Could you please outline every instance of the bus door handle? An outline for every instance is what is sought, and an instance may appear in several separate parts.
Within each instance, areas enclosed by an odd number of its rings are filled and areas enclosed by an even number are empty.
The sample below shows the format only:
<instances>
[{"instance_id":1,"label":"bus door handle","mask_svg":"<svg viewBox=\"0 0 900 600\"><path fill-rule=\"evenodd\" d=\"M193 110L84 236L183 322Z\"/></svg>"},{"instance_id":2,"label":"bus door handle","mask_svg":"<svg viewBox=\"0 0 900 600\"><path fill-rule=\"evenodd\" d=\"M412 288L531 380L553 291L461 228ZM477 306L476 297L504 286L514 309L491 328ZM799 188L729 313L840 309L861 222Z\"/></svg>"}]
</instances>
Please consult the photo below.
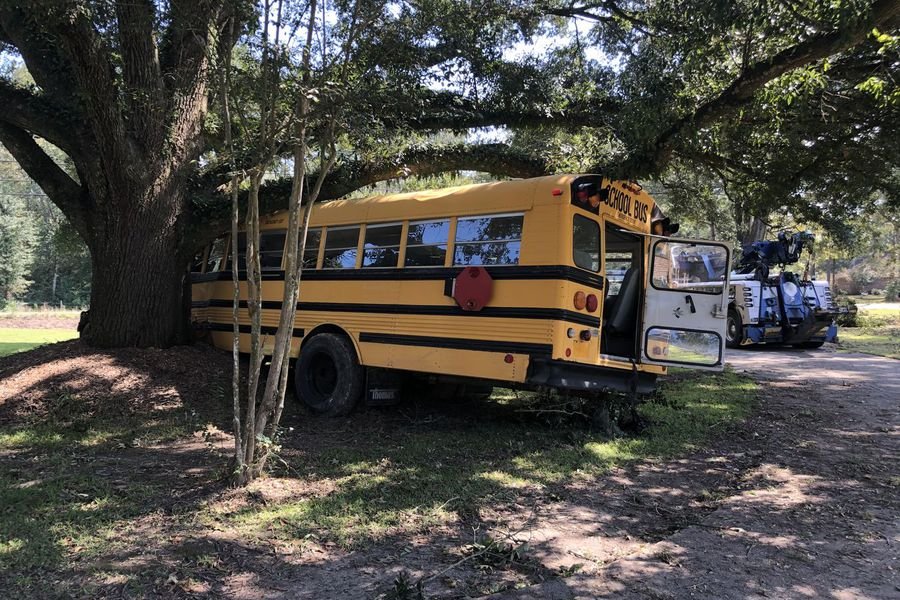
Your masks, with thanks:
<instances>
[{"instance_id":1,"label":"bus door handle","mask_svg":"<svg viewBox=\"0 0 900 600\"><path fill-rule=\"evenodd\" d=\"M690 304L690 312L692 313L696 313L696 309L692 298L691 295L686 295L685 300L686 304Z\"/></svg>"}]
</instances>

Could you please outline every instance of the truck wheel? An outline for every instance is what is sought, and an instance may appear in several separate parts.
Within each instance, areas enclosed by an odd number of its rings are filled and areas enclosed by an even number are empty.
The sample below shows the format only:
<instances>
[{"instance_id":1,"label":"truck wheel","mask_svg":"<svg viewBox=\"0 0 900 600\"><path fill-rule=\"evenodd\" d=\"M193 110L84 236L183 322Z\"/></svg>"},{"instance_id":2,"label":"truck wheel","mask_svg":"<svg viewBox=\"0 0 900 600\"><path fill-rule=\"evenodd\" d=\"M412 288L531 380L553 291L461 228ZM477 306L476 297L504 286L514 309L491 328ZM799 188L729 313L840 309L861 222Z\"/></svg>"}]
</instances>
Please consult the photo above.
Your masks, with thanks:
<instances>
[{"instance_id":1,"label":"truck wheel","mask_svg":"<svg viewBox=\"0 0 900 600\"><path fill-rule=\"evenodd\" d=\"M816 349L822 347L825 341L818 341L816 342L805 342L793 344L794 348L805 349Z\"/></svg>"},{"instance_id":2,"label":"truck wheel","mask_svg":"<svg viewBox=\"0 0 900 600\"><path fill-rule=\"evenodd\" d=\"M323 333L316 335L303 345L295 369L294 378L296 394L314 413L332 417L347 415L352 411L361 396L363 389L363 369L357 360L355 351L350 341L339 335Z\"/></svg>"},{"instance_id":3,"label":"truck wheel","mask_svg":"<svg viewBox=\"0 0 900 600\"><path fill-rule=\"evenodd\" d=\"M738 311L734 308L730 308L728 312L726 324L726 345L730 348L739 348L744 338L743 331L743 325L741 317Z\"/></svg>"}]
</instances>

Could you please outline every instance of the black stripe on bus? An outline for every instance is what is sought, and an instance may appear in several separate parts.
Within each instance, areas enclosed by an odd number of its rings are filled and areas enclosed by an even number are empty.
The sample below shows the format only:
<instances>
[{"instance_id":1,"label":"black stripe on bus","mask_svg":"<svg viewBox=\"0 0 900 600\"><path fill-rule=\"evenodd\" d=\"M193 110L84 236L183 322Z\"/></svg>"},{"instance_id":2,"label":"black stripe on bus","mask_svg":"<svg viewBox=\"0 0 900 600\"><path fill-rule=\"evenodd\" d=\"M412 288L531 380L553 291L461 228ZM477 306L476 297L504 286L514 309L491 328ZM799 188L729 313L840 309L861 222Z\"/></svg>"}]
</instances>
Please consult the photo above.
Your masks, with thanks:
<instances>
[{"instance_id":1,"label":"black stripe on bus","mask_svg":"<svg viewBox=\"0 0 900 600\"><path fill-rule=\"evenodd\" d=\"M233 324L217 323L206 323L201 325L208 330L217 331L222 331L233 332ZM277 326L261 326L261 333L265 335L275 335L277 332ZM251 333L251 325L247 324L239 324L238 328L240 333ZM292 337L302 338L306 332L301 328L295 328L292 332Z\"/></svg>"},{"instance_id":2,"label":"black stripe on bus","mask_svg":"<svg viewBox=\"0 0 900 600\"><path fill-rule=\"evenodd\" d=\"M411 346L469 350L502 353L525 354L536 356L550 356L552 352L552 345L506 341L494 341L454 338L375 333L361 332L360 337L360 342Z\"/></svg>"},{"instance_id":3,"label":"black stripe on bus","mask_svg":"<svg viewBox=\"0 0 900 600\"><path fill-rule=\"evenodd\" d=\"M559 320L597 328L600 324L599 316L592 316L563 309L515 307L485 307L479 311L465 311L457 306L388 304L298 302L296 309L306 311L333 312L348 312L420 315L453 316L480 316L485 317ZM207 306L221 308L232 306L232 301L212 299L193 306L197 308ZM281 310L282 303L278 301L262 301L262 309ZM240 308L246 308L246 301L240 301Z\"/></svg>"},{"instance_id":4,"label":"black stripe on bus","mask_svg":"<svg viewBox=\"0 0 900 600\"><path fill-rule=\"evenodd\" d=\"M454 267L367 268L359 269L327 269L305 270L302 275L303 280L314 281L344 281L443 280L456 277L465 267ZM566 280L602 290L604 282L603 276L565 265L547 266L511 266L485 267L494 280ZM205 274L191 273L191 282L198 283L219 280L232 280L231 270ZM262 280L285 280L285 271L263 271ZM239 271L240 281L246 281L246 271Z\"/></svg>"}]
</instances>

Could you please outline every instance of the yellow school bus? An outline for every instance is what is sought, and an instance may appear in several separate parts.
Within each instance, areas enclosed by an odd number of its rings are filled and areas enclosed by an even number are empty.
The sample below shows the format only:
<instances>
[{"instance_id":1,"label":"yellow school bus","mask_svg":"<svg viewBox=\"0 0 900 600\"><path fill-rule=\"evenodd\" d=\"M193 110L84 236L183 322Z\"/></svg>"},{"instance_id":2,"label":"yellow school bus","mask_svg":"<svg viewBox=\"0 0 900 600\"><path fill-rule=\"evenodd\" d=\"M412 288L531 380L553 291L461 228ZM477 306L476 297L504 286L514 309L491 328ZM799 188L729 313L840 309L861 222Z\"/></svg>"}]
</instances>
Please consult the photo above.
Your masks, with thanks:
<instances>
[{"instance_id":1,"label":"yellow school bus","mask_svg":"<svg viewBox=\"0 0 900 600\"><path fill-rule=\"evenodd\" d=\"M647 393L668 365L722 369L728 258L729 248L714 242L671 238L651 231L660 214L651 196L639 184L592 175L562 175L320 203L312 212L293 339L294 377L297 395L316 412L333 415L348 413L368 389L370 401L393 395L405 375L531 389L554 388L572 393L611 391ZM227 234L209 245L192 272L194 326L222 349L232 348L232 268L246 281L244 257L232 258ZM281 308L284 281L283 260L287 213L278 213L262 219L261 234L263 349L271 351ZM702 286L692 286L679 267L685 254L716 257L710 264L725 265L723 272L711 272ZM244 287L241 300L240 350L249 351L249 320ZM247 246L242 233L238 248Z\"/></svg>"}]
</instances>

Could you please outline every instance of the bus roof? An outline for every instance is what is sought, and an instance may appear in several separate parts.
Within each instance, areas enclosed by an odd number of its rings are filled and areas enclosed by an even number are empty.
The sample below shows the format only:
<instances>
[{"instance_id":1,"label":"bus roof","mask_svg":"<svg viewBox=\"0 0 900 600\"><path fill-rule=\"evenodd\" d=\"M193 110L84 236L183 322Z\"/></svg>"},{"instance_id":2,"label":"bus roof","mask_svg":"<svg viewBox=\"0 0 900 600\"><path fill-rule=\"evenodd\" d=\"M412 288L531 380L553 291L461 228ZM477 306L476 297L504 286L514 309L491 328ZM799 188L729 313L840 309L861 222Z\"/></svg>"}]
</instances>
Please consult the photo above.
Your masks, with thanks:
<instances>
[{"instance_id":1,"label":"bus roof","mask_svg":"<svg viewBox=\"0 0 900 600\"><path fill-rule=\"evenodd\" d=\"M311 220L312 225L370 222L447 217L462 214L483 214L527 210L533 206L537 197L543 196L542 192L545 188L548 201L553 199L551 192L553 188L567 189L568 184L576 177L572 175L558 175L534 178L466 185L434 190L426 190L403 193L378 195L355 199L343 199L324 202L315 207ZM484 203L485 194L490 194L490 203Z\"/></svg>"},{"instance_id":2,"label":"bus roof","mask_svg":"<svg viewBox=\"0 0 900 600\"><path fill-rule=\"evenodd\" d=\"M581 174L562 174L541 177L484 183L402 193L376 195L360 198L347 198L319 203L314 207L310 222L311 227L351 225L366 223L388 223L409 220L426 220L460 216L527 211L536 205L544 205L570 201L571 185ZM645 190L627 188L627 182L604 180L607 184L627 192L634 198L626 198L627 202L614 203L602 207L603 211L620 220L622 226L639 231L649 232L648 212L655 203ZM287 211L281 211L263 218L261 225L263 229L284 228L287 220ZM637 218L637 203L631 200L643 200L646 210Z\"/></svg>"}]
</instances>

